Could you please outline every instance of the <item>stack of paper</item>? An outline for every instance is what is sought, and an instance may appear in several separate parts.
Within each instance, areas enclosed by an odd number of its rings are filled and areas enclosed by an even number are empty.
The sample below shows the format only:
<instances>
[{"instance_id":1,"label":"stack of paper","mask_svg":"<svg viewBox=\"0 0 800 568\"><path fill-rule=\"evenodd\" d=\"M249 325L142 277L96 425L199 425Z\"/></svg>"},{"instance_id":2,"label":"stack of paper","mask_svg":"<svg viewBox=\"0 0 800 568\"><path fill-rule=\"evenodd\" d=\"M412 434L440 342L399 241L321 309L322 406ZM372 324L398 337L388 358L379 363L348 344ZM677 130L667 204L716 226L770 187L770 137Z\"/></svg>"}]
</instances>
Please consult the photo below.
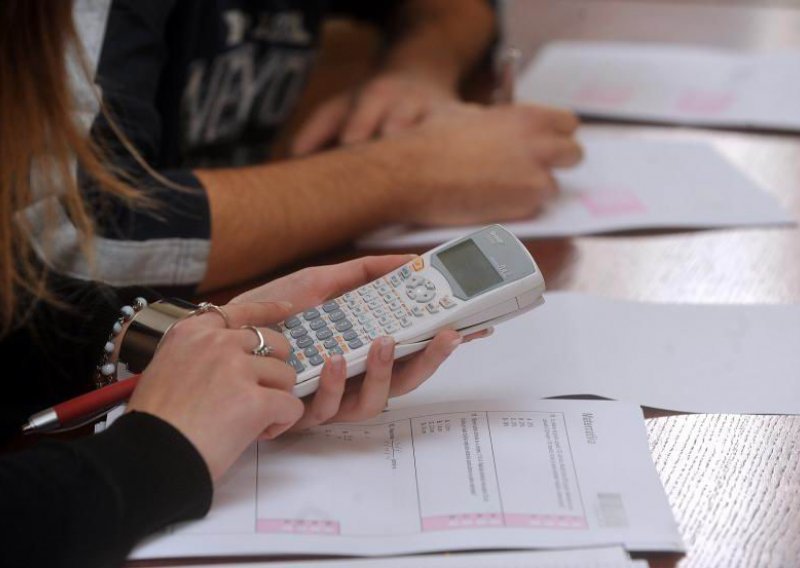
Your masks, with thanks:
<instances>
[{"instance_id":1,"label":"stack of paper","mask_svg":"<svg viewBox=\"0 0 800 568\"><path fill-rule=\"evenodd\" d=\"M217 489L211 512L206 519L179 527L144 543L134 551L133 558L155 558L281 554L387 555L462 550L624 545L627 549L681 551L683 546L663 490L650 457L644 421L639 407L625 403L589 401L538 401L515 398L511 400L464 402L389 411L365 423L328 425L251 447Z\"/></svg>"},{"instance_id":2,"label":"stack of paper","mask_svg":"<svg viewBox=\"0 0 800 568\"><path fill-rule=\"evenodd\" d=\"M394 408L459 399L474 399L519 396L540 398L571 395L595 395L658 408L690 412L729 413L800 414L800 305L753 305L749 306L662 304L622 301L572 293L548 292L544 306L498 326L493 337L460 347L433 378L409 395L391 400Z\"/></svg>"},{"instance_id":3,"label":"stack of paper","mask_svg":"<svg viewBox=\"0 0 800 568\"><path fill-rule=\"evenodd\" d=\"M325 560L302 562L291 562L247 563L246 568L407 568L412 565L416 568L647 568L647 561L631 560L623 548L615 547L603 548L569 549L565 550L487 553L467 553L405 557L335 560ZM194 568L241 568L242 564L217 564L202 566L193 564Z\"/></svg>"},{"instance_id":4,"label":"stack of paper","mask_svg":"<svg viewBox=\"0 0 800 568\"><path fill-rule=\"evenodd\" d=\"M617 134L601 134L584 131L580 136L587 158L578 168L557 174L562 191L535 218L518 222L507 222L503 225L521 238L547 238L613 231L659 228L707 228L792 223L793 219L777 202L707 144L695 142L678 142L633 138ZM366 238L359 244L367 248L410 247L443 243L480 227L463 227L416 230L392 226Z\"/></svg>"},{"instance_id":5,"label":"stack of paper","mask_svg":"<svg viewBox=\"0 0 800 568\"><path fill-rule=\"evenodd\" d=\"M516 94L517 99L571 108L582 114L604 117L716 126L746 126L792 130L800 129L800 50L771 53L750 53L677 45L609 42L557 42L546 47L520 78Z\"/></svg>"}]
</instances>

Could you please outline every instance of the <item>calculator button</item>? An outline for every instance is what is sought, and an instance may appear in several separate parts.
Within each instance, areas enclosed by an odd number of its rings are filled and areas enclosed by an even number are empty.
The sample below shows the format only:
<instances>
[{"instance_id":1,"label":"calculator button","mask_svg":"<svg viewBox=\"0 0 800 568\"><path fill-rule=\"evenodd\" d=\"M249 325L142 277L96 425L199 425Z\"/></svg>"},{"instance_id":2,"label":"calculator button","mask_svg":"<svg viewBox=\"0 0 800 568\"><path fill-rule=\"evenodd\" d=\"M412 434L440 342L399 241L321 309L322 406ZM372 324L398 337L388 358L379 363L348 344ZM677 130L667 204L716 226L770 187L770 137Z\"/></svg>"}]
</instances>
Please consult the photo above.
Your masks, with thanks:
<instances>
[{"instance_id":1,"label":"calculator button","mask_svg":"<svg viewBox=\"0 0 800 568\"><path fill-rule=\"evenodd\" d=\"M307 347L303 352L305 356L310 358L318 354L318 352L317 348L312 346L313 347Z\"/></svg>"},{"instance_id":2,"label":"calculator button","mask_svg":"<svg viewBox=\"0 0 800 568\"><path fill-rule=\"evenodd\" d=\"M306 335L306 336L299 338L296 342L297 347L301 349L308 347L314 343L314 341L310 336Z\"/></svg>"},{"instance_id":3,"label":"calculator button","mask_svg":"<svg viewBox=\"0 0 800 568\"><path fill-rule=\"evenodd\" d=\"M386 284L382 284L376 288L379 294L383 295L387 294L391 292L391 288L387 285Z\"/></svg>"},{"instance_id":4,"label":"calculator button","mask_svg":"<svg viewBox=\"0 0 800 568\"><path fill-rule=\"evenodd\" d=\"M400 325L404 328L408 327L412 325L412 321L407 317L403 317L399 318Z\"/></svg>"},{"instance_id":5,"label":"calculator button","mask_svg":"<svg viewBox=\"0 0 800 568\"><path fill-rule=\"evenodd\" d=\"M325 303L324 303L322 307L324 312L329 313L336 310L339 307L337 302L333 301ZM354 300L356 299L351 296L349 297ZM346 301L349 298L345 298Z\"/></svg>"},{"instance_id":6,"label":"calculator button","mask_svg":"<svg viewBox=\"0 0 800 568\"><path fill-rule=\"evenodd\" d=\"M373 300L368 303L368 307L373 310L377 309L378 308L382 305L380 301L378 300Z\"/></svg>"},{"instance_id":7,"label":"calculator button","mask_svg":"<svg viewBox=\"0 0 800 568\"><path fill-rule=\"evenodd\" d=\"M380 317L378 320L379 325L384 326L385 326L394 321L393 318L387 315L387 316Z\"/></svg>"},{"instance_id":8,"label":"calculator button","mask_svg":"<svg viewBox=\"0 0 800 568\"><path fill-rule=\"evenodd\" d=\"M324 360L321 356L317 354L312 357L309 358L309 361L312 365L317 366L321 365L324 361Z\"/></svg>"},{"instance_id":9,"label":"calculator button","mask_svg":"<svg viewBox=\"0 0 800 568\"><path fill-rule=\"evenodd\" d=\"M370 330L366 332L369 339L373 340L380 336L380 332L375 329L370 329Z\"/></svg>"},{"instance_id":10,"label":"calculator button","mask_svg":"<svg viewBox=\"0 0 800 568\"><path fill-rule=\"evenodd\" d=\"M431 302L426 305L426 309L432 314L438 313L439 312L439 308L438 307L435 303Z\"/></svg>"},{"instance_id":11,"label":"calculator button","mask_svg":"<svg viewBox=\"0 0 800 568\"><path fill-rule=\"evenodd\" d=\"M363 346L363 342L358 338L356 338L348 342L348 346L352 349L356 349L362 346Z\"/></svg>"},{"instance_id":12,"label":"calculator button","mask_svg":"<svg viewBox=\"0 0 800 568\"><path fill-rule=\"evenodd\" d=\"M290 317L284 321L284 325L287 329L291 329L296 327L302 323L300 319L296 317Z\"/></svg>"},{"instance_id":13,"label":"calculator button","mask_svg":"<svg viewBox=\"0 0 800 568\"><path fill-rule=\"evenodd\" d=\"M388 293L383 295L383 299L385 303L389 304L397 299L397 297L392 293Z\"/></svg>"},{"instance_id":14,"label":"calculator button","mask_svg":"<svg viewBox=\"0 0 800 568\"><path fill-rule=\"evenodd\" d=\"M310 329L315 331L320 329L326 326L326 322L322 319L321 318L317 318L317 319L311 321L309 325Z\"/></svg>"},{"instance_id":15,"label":"calculator button","mask_svg":"<svg viewBox=\"0 0 800 568\"><path fill-rule=\"evenodd\" d=\"M329 318L332 322L336 322L341 320L345 318L346 314L341 310L337 310L329 314Z\"/></svg>"},{"instance_id":16,"label":"calculator button","mask_svg":"<svg viewBox=\"0 0 800 568\"><path fill-rule=\"evenodd\" d=\"M416 300L417 298L417 289L415 288L410 288L406 290L406 294L408 298L412 300Z\"/></svg>"},{"instance_id":17,"label":"calculator button","mask_svg":"<svg viewBox=\"0 0 800 568\"><path fill-rule=\"evenodd\" d=\"M416 287L424 284L426 280L424 278L420 276L415 274L415 275L411 276L407 284L408 287Z\"/></svg>"},{"instance_id":18,"label":"calculator button","mask_svg":"<svg viewBox=\"0 0 800 568\"><path fill-rule=\"evenodd\" d=\"M384 285L383 281L379 279L371 283L371 286L375 289L379 289L380 287Z\"/></svg>"},{"instance_id":19,"label":"calculator button","mask_svg":"<svg viewBox=\"0 0 800 568\"><path fill-rule=\"evenodd\" d=\"M420 317L424 315L424 311L423 310L420 306L416 305L411 308L411 310L412 314L416 317Z\"/></svg>"},{"instance_id":20,"label":"calculator button","mask_svg":"<svg viewBox=\"0 0 800 568\"><path fill-rule=\"evenodd\" d=\"M366 314L360 314L356 316L359 323L364 324L368 322L372 321L373 318L370 315Z\"/></svg>"},{"instance_id":21,"label":"calculator button","mask_svg":"<svg viewBox=\"0 0 800 568\"><path fill-rule=\"evenodd\" d=\"M304 319L308 321L315 319L320 317L320 312L316 309L312 309L304 312L303 315Z\"/></svg>"},{"instance_id":22,"label":"calculator button","mask_svg":"<svg viewBox=\"0 0 800 568\"><path fill-rule=\"evenodd\" d=\"M324 328L319 331L316 334L317 339L321 340L325 340L332 337L334 335L333 334L330 329L326 328Z\"/></svg>"},{"instance_id":23,"label":"calculator button","mask_svg":"<svg viewBox=\"0 0 800 568\"><path fill-rule=\"evenodd\" d=\"M393 310L394 311L402 308L403 306L401 302L396 299L389 304L389 309Z\"/></svg>"},{"instance_id":24,"label":"calculator button","mask_svg":"<svg viewBox=\"0 0 800 568\"><path fill-rule=\"evenodd\" d=\"M453 299L448 296L445 296L440 299L439 303L443 308L448 309L453 308L456 304L456 303Z\"/></svg>"},{"instance_id":25,"label":"calculator button","mask_svg":"<svg viewBox=\"0 0 800 568\"><path fill-rule=\"evenodd\" d=\"M389 278L390 283L395 287L399 287L400 286L402 282L398 275L392 274Z\"/></svg>"},{"instance_id":26,"label":"calculator button","mask_svg":"<svg viewBox=\"0 0 800 568\"><path fill-rule=\"evenodd\" d=\"M383 328L385 333L390 334L394 333L400 329L400 327L395 323L393 322Z\"/></svg>"},{"instance_id":27,"label":"calculator button","mask_svg":"<svg viewBox=\"0 0 800 568\"><path fill-rule=\"evenodd\" d=\"M428 290L423 290L421 293L417 294L416 301L419 303L423 303L431 301L435 298L435 292Z\"/></svg>"},{"instance_id":28,"label":"calculator button","mask_svg":"<svg viewBox=\"0 0 800 568\"><path fill-rule=\"evenodd\" d=\"M427 290L436 290L435 284L431 281L430 280L426 280L424 285Z\"/></svg>"},{"instance_id":29,"label":"calculator button","mask_svg":"<svg viewBox=\"0 0 800 568\"><path fill-rule=\"evenodd\" d=\"M411 268L407 266L403 266L399 271L399 274L400 278L404 279L404 280L409 278L411 276L412 272L411 273Z\"/></svg>"},{"instance_id":30,"label":"calculator button","mask_svg":"<svg viewBox=\"0 0 800 568\"><path fill-rule=\"evenodd\" d=\"M395 310L393 313L394 317L399 319L400 318L406 317L406 310L403 308L402 308Z\"/></svg>"},{"instance_id":31,"label":"calculator button","mask_svg":"<svg viewBox=\"0 0 800 568\"><path fill-rule=\"evenodd\" d=\"M329 355L343 355L343 351L338 345L328 350Z\"/></svg>"},{"instance_id":32,"label":"calculator button","mask_svg":"<svg viewBox=\"0 0 800 568\"><path fill-rule=\"evenodd\" d=\"M372 311L372 315L378 318L386 316L389 313L382 307L380 307L373 310Z\"/></svg>"},{"instance_id":33,"label":"calculator button","mask_svg":"<svg viewBox=\"0 0 800 568\"><path fill-rule=\"evenodd\" d=\"M332 348L337 346L338 344L335 338L329 338L324 341L324 347L327 349L332 349Z\"/></svg>"},{"instance_id":34,"label":"calculator button","mask_svg":"<svg viewBox=\"0 0 800 568\"><path fill-rule=\"evenodd\" d=\"M414 271L419 271L423 269L424 267L424 261L422 257L418 257L416 258L415 258L411 265Z\"/></svg>"},{"instance_id":35,"label":"calculator button","mask_svg":"<svg viewBox=\"0 0 800 568\"><path fill-rule=\"evenodd\" d=\"M296 339L304 336L308 334L308 330L302 327L296 327L290 331L290 333L291 337Z\"/></svg>"},{"instance_id":36,"label":"calculator button","mask_svg":"<svg viewBox=\"0 0 800 568\"><path fill-rule=\"evenodd\" d=\"M367 286L362 286L357 290L359 294L359 295L363 296L370 292L372 290Z\"/></svg>"},{"instance_id":37,"label":"calculator button","mask_svg":"<svg viewBox=\"0 0 800 568\"><path fill-rule=\"evenodd\" d=\"M356 331L351 329L343 333L343 336L344 340L349 342L358 337L358 335Z\"/></svg>"},{"instance_id":38,"label":"calculator button","mask_svg":"<svg viewBox=\"0 0 800 568\"><path fill-rule=\"evenodd\" d=\"M337 331L341 332L346 331L352 328L352 323L348 320L345 319L336 323L335 328Z\"/></svg>"},{"instance_id":39,"label":"calculator button","mask_svg":"<svg viewBox=\"0 0 800 568\"><path fill-rule=\"evenodd\" d=\"M305 366L294 356L292 356L289 361L290 364L294 369L296 373L299 373L305 370Z\"/></svg>"}]
</instances>

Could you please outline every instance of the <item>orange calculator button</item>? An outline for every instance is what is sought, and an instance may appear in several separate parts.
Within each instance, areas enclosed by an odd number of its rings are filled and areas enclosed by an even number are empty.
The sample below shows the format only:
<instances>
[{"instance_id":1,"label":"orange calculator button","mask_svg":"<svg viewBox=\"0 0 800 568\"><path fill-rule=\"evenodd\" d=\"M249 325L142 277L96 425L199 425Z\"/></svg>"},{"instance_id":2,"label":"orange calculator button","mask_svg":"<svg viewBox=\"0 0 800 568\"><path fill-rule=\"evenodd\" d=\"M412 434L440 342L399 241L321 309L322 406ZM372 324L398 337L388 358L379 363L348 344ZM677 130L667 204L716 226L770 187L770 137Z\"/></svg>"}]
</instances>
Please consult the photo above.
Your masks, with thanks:
<instances>
[{"instance_id":1,"label":"orange calculator button","mask_svg":"<svg viewBox=\"0 0 800 568\"><path fill-rule=\"evenodd\" d=\"M412 268L416 271L421 271L424 267L424 261L422 257L418 257L413 260L412 264Z\"/></svg>"}]
</instances>

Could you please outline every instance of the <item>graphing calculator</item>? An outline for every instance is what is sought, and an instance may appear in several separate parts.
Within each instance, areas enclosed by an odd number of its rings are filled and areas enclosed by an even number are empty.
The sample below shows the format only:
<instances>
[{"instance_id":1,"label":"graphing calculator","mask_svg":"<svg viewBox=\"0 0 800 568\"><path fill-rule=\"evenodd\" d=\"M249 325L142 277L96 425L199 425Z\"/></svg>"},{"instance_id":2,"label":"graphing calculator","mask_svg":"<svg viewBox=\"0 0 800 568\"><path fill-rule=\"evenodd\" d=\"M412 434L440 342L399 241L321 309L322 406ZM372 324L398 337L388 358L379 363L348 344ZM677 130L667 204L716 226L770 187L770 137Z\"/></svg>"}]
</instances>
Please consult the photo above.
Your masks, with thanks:
<instances>
[{"instance_id":1,"label":"graphing calculator","mask_svg":"<svg viewBox=\"0 0 800 568\"><path fill-rule=\"evenodd\" d=\"M364 372L370 342L381 336L391 336L396 340L395 357L399 358L424 348L440 329L452 329L464 334L476 332L532 309L543 303L544 280L532 256L516 237L500 225L491 225L433 249L381 278L287 319L278 326L292 346L291 364L297 372L296 395L305 396L317 390L321 370L326 358L338 353L345 357L348 377Z\"/></svg>"}]
</instances>

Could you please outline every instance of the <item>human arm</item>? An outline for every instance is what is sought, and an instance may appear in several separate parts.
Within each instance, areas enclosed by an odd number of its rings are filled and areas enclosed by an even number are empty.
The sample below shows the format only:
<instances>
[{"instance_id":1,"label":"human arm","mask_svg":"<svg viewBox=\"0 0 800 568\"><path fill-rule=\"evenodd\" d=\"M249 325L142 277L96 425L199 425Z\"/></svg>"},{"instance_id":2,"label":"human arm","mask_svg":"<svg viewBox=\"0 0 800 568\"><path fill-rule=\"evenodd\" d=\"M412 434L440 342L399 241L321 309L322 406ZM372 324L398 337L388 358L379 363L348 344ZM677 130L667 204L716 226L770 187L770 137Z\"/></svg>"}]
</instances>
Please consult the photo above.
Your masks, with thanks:
<instances>
[{"instance_id":1,"label":"human arm","mask_svg":"<svg viewBox=\"0 0 800 568\"><path fill-rule=\"evenodd\" d=\"M299 131L293 143L292 152L296 155L304 155L336 142L348 144L363 141L375 135L387 135L418 123L437 108L457 100L460 81L486 51L494 34L495 18L492 8L487 0L467 0L456 2L445 0L409 0L399 3L393 11L392 25L388 28L389 46L374 75L362 85L338 94L319 105Z\"/></svg>"},{"instance_id":2,"label":"human arm","mask_svg":"<svg viewBox=\"0 0 800 568\"><path fill-rule=\"evenodd\" d=\"M104 566L121 564L134 542L167 524L204 515L210 504L212 478L217 479L245 447L263 432L277 434L299 419L303 405L289 393L294 383L293 369L276 358L255 358L250 352L256 340L251 331L237 329L242 322L267 323L286 316L281 304L231 307L228 311L234 330L220 329L220 319L210 314L181 322L166 339L142 377L128 408L132 410L101 435L71 442L50 442L0 458L0 523L8 540L0 550L1 566ZM283 357L287 350L277 336L269 339ZM22 383L31 373L13 378Z\"/></svg>"},{"instance_id":3,"label":"human arm","mask_svg":"<svg viewBox=\"0 0 800 568\"><path fill-rule=\"evenodd\" d=\"M194 171L208 192L212 215L212 245L203 290L253 278L288 261L345 243L368 231L392 223L415 224L466 224L522 218L533 215L556 189L553 169L574 166L581 158L581 149L573 137L578 121L570 112L525 105L492 108L458 105L434 116L417 128L401 132L391 137L341 148L299 159L253 167Z\"/></svg>"}]
</instances>

